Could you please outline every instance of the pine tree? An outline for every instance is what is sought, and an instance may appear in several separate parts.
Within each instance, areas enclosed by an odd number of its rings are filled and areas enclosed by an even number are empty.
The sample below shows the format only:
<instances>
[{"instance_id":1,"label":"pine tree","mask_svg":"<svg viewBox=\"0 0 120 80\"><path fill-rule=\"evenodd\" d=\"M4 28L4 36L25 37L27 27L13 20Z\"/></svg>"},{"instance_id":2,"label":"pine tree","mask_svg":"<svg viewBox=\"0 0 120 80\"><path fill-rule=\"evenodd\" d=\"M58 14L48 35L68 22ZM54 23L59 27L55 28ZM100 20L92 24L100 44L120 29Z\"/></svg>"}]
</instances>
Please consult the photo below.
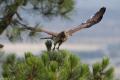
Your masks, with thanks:
<instances>
[{"instance_id":1,"label":"pine tree","mask_svg":"<svg viewBox=\"0 0 120 80\"><path fill-rule=\"evenodd\" d=\"M109 59L107 57L103 58L102 62L97 62L94 64L93 65L91 70L89 66L89 65L82 63L79 58L75 55L66 50L61 50L59 51L43 51L41 55L40 56L36 56L29 52L25 53L25 54L24 58L15 58L17 57L13 54L9 55L8 56L4 64L3 65L3 70L2 74L4 79L13 80L114 80L114 78L113 74L114 70L112 66L111 68L109 65Z\"/></svg>"},{"instance_id":2,"label":"pine tree","mask_svg":"<svg viewBox=\"0 0 120 80\"><path fill-rule=\"evenodd\" d=\"M60 16L66 16L66 14L72 11L74 7L74 0L0 0L0 12L1 10L0 15L0 34L2 34L5 29L6 31L6 29L9 25L13 30L13 27L15 31L17 29L19 31L17 35L17 36L21 34L19 33L23 30L17 28L21 27L20 26L20 24L18 22L24 21L22 17L20 15L23 13L20 13L20 9L21 10L29 11L28 10L27 8L29 4L30 5L33 7L30 7L31 12L34 13L37 11L38 12L45 17ZM9 33L9 34L6 36L10 38L14 36L13 35Z\"/></svg>"}]
</instances>

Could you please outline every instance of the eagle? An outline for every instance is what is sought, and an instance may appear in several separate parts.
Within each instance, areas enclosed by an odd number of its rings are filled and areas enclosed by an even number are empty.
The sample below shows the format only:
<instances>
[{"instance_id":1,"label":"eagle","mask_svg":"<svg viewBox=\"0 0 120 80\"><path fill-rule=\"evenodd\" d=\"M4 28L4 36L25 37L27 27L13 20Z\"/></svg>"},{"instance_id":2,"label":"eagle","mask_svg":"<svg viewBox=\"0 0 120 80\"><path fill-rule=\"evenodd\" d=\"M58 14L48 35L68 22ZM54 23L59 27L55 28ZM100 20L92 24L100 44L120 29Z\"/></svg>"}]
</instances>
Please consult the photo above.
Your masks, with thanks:
<instances>
[{"instance_id":1,"label":"eagle","mask_svg":"<svg viewBox=\"0 0 120 80\"><path fill-rule=\"evenodd\" d=\"M45 29L37 28L29 27L25 25L24 24L24 29L30 30L34 32L43 32L49 34L47 35L51 35L49 37L41 38L42 39L49 39L53 40L54 46L53 50L58 49L59 50L60 45L64 42L71 36L74 34L74 33L86 28L89 28L94 25L100 22L101 21L106 10L106 7L101 7L103 8L99 8L101 9L95 13L92 17L85 22L80 24L80 25L77 26L71 29L62 31L60 32L53 32ZM58 47L55 46L58 45Z\"/></svg>"}]
</instances>

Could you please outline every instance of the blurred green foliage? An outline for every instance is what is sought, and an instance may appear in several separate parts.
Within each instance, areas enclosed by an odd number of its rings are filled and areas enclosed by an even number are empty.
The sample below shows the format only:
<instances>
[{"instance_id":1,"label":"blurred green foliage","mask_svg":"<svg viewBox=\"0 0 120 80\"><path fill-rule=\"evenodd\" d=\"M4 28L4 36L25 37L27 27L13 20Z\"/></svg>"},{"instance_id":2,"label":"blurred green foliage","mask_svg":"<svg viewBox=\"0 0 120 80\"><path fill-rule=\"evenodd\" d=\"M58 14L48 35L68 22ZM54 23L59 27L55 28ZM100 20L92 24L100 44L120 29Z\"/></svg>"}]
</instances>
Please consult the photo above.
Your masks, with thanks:
<instances>
[{"instance_id":1,"label":"blurred green foliage","mask_svg":"<svg viewBox=\"0 0 120 80\"><path fill-rule=\"evenodd\" d=\"M59 50L61 51L44 51L40 56L36 56L29 52L25 53L25 56L21 58L15 58L17 57L13 54L9 55L8 56L2 67L3 67L3 73L2 71L3 78L10 80L114 80L114 76L113 75L114 71L113 67L110 66L109 60L106 56L101 62L96 62L96 63L92 65L92 68L87 64L82 63L79 58L75 55L74 55L68 51L64 50Z\"/></svg>"},{"instance_id":2,"label":"blurred green foliage","mask_svg":"<svg viewBox=\"0 0 120 80\"><path fill-rule=\"evenodd\" d=\"M27 24L21 16L22 15L24 14L19 11L24 11L28 12L28 15L30 10L32 12L30 13L37 15L35 16L43 15L41 16L45 17L49 19L52 19L52 17L60 16L66 18L66 19L69 18L69 15L66 15L74 9L74 2L76 1L72 0L0 0L0 12L1 10L0 15L0 36L5 30L5 33L4 33L6 37L7 37L9 41L13 42L17 42L18 40L18 42L23 41L25 37L21 34L25 34L26 37L30 38L30 40L35 42L37 40L34 38L37 38L41 36L39 33L35 32L30 32L29 30L29 34L22 29L21 28L25 26L22 25L18 23L25 23L25 25ZM33 7L29 7L30 4ZM36 14L37 11L40 14ZM41 27L40 25L37 26ZM27 37L26 35L27 33ZM13 29L10 29L11 28Z\"/></svg>"},{"instance_id":3,"label":"blurred green foliage","mask_svg":"<svg viewBox=\"0 0 120 80\"><path fill-rule=\"evenodd\" d=\"M18 40L18 36L19 37L21 36L21 32L25 30L14 29L15 27L13 26L18 26L16 27L20 28L25 26L19 24L19 22L24 22L24 19L20 16L24 13L20 13L21 10L24 11L28 12L28 15L30 10L32 14L39 15L34 13L36 13L36 11L40 13L38 14L48 18L50 17L57 16L62 16L67 18L68 16L67 14L73 10L74 8L74 2L76 1L72 0L0 0L0 7L1 5L0 11L1 9L0 15L1 19L0 17L0 34L2 34L4 30L6 30L8 26L12 28L13 31L8 31L10 32L9 37L7 36L9 40L13 42L14 41ZM30 32L30 35L28 35L30 38L32 34L32 37L35 36L35 32ZM33 7L29 7L30 4ZM6 34L7 35L8 35L7 31ZM26 22L25 24L27 24Z\"/></svg>"}]
</instances>

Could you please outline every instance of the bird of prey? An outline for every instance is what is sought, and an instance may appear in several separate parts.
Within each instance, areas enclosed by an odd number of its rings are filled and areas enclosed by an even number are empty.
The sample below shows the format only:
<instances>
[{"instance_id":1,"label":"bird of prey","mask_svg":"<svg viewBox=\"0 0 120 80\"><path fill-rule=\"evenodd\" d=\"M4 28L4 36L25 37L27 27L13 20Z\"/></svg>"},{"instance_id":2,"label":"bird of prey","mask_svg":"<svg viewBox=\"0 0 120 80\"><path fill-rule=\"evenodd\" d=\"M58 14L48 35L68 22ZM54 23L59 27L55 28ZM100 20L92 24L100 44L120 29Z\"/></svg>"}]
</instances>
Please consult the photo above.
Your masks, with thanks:
<instances>
[{"instance_id":1,"label":"bird of prey","mask_svg":"<svg viewBox=\"0 0 120 80\"><path fill-rule=\"evenodd\" d=\"M100 22L101 21L104 14L106 10L106 8L105 7L101 7L103 8L99 8L101 9L95 13L94 16L93 16L85 22L76 27L73 28L69 30L65 30L58 33L59 32L51 32L47 30L43 29L40 29L39 27L39 29L31 27L25 26L24 28L28 30L30 30L36 32L43 32L49 34L47 35L51 35L51 36L43 38L40 39L49 39L53 40L54 44L54 46L53 50L58 49L59 49L60 45L68 39L68 37L73 35L73 33L74 33L81 30L85 28L88 28ZM56 45L58 44L58 46L56 49Z\"/></svg>"}]
</instances>

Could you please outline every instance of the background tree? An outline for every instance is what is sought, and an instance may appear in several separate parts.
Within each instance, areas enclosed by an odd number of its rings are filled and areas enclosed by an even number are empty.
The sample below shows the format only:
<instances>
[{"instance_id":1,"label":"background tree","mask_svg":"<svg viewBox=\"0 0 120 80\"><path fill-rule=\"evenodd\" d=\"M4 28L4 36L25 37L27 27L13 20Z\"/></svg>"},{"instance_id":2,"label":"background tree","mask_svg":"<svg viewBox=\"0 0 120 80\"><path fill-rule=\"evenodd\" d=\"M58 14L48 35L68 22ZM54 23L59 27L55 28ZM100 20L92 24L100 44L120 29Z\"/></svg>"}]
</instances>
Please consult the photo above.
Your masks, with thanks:
<instances>
[{"instance_id":1,"label":"background tree","mask_svg":"<svg viewBox=\"0 0 120 80\"><path fill-rule=\"evenodd\" d=\"M114 69L109 64L109 59L107 57L103 58L102 62L96 62L96 63L92 65L92 69L89 68L91 67L87 64L82 63L79 58L68 51L64 50L56 51L51 51L51 41L47 40L45 44L48 51L44 51L40 56L35 56L31 53L29 52L25 53L25 54L24 58L16 58L15 54L12 54L8 55L5 61L2 66L3 70L2 74L3 78L3 79L16 80L16 79L19 80L114 80L114 76L113 75Z\"/></svg>"},{"instance_id":2,"label":"background tree","mask_svg":"<svg viewBox=\"0 0 120 80\"><path fill-rule=\"evenodd\" d=\"M43 15L45 17L62 16L66 16L67 14L68 13L73 10L74 6L74 0L0 0L0 12L1 10L0 15L0 34L2 34L8 27L10 28L6 31L6 35L10 41L14 41L16 38L20 38L21 37L21 33L23 30L19 28L23 27L24 26L19 24L19 23L24 21L22 17L20 15L23 13L20 13L20 10L27 11L29 7L29 11L30 10L33 12L31 13L40 12L39 16L40 15ZM36 33L34 32L30 32L30 35L34 35ZM23 22L26 24L28 23ZM28 6L33 6L31 7Z\"/></svg>"},{"instance_id":3,"label":"background tree","mask_svg":"<svg viewBox=\"0 0 120 80\"><path fill-rule=\"evenodd\" d=\"M3 65L3 70L2 74L4 79L13 80L114 80L113 74L114 70L109 64L109 59L107 57L103 58L102 62L97 62L94 64L93 65L91 69L88 65L89 64L86 64L82 63L78 57L72 54L69 51L63 50L59 51L45 51L39 56L35 56L31 53L30 52L26 53L25 54L24 58L15 58L17 57L13 54L14 55L8 55L8 56L4 64Z\"/></svg>"}]
</instances>

